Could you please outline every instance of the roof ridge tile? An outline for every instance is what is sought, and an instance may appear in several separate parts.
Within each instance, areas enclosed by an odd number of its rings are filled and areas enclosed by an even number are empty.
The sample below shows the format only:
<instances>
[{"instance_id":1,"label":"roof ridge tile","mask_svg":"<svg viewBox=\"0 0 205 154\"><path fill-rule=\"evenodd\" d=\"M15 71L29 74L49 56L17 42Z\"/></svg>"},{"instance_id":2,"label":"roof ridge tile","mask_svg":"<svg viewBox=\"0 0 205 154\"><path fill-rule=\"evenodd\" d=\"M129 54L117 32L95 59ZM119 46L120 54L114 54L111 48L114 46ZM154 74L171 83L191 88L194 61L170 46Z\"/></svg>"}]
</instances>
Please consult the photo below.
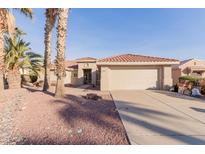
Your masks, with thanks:
<instances>
[{"instance_id":1,"label":"roof ridge tile","mask_svg":"<svg viewBox=\"0 0 205 154\"><path fill-rule=\"evenodd\" d=\"M98 62L169 62L171 61L175 62L179 61L177 59L169 58L165 58L153 56L140 55L134 54L120 54L122 55L113 56L105 58L99 59Z\"/></svg>"}]
</instances>

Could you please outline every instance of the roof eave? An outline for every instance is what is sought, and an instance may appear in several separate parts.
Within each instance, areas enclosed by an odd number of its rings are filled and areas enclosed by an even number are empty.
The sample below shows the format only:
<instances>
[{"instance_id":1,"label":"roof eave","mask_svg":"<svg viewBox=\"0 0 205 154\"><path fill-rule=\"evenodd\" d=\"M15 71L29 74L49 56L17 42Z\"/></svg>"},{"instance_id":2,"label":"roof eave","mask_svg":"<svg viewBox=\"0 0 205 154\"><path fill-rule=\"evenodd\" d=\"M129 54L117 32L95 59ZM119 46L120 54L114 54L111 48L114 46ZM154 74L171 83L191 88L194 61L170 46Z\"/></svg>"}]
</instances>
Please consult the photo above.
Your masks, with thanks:
<instances>
[{"instance_id":1,"label":"roof eave","mask_svg":"<svg viewBox=\"0 0 205 154\"><path fill-rule=\"evenodd\" d=\"M75 62L80 63L85 63L90 62L95 63L97 61L95 60L78 60Z\"/></svg>"},{"instance_id":2,"label":"roof eave","mask_svg":"<svg viewBox=\"0 0 205 154\"><path fill-rule=\"evenodd\" d=\"M66 68L66 71L73 71L78 70L78 68ZM51 68L50 71L55 71L55 69L53 68Z\"/></svg>"},{"instance_id":3,"label":"roof eave","mask_svg":"<svg viewBox=\"0 0 205 154\"><path fill-rule=\"evenodd\" d=\"M168 65L179 64L179 61L174 61L172 62L98 62L95 64L100 65Z\"/></svg>"}]
</instances>

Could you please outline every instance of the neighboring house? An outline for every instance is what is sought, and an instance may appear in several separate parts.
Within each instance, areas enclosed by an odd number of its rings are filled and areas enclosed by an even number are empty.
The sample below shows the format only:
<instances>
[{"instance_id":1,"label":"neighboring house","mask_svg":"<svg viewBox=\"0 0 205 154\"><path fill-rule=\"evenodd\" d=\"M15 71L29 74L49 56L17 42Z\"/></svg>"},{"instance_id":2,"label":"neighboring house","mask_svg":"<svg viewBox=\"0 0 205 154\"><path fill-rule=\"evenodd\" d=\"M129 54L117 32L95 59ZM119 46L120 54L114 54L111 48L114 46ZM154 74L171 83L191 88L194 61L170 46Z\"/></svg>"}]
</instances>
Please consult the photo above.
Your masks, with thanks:
<instances>
[{"instance_id":1,"label":"neighboring house","mask_svg":"<svg viewBox=\"0 0 205 154\"><path fill-rule=\"evenodd\" d=\"M75 60L71 61L66 61L65 65L66 69L65 80L64 79L65 84L77 85L78 83L77 84L78 75L77 77L78 71L78 65ZM56 74L55 72L55 68L53 64L52 67L50 71L50 80L52 84L55 84L57 80Z\"/></svg>"},{"instance_id":2,"label":"neighboring house","mask_svg":"<svg viewBox=\"0 0 205 154\"><path fill-rule=\"evenodd\" d=\"M29 69L26 67L22 68L19 69L21 70L19 70L21 75L25 75L29 74Z\"/></svg>"},{"instance_id":3,"label":"neighboring house","mask_svg":"<svg viewBox=\"0 0 205 154\"><path fill-rule=\"evenodd\" d=\"M190 76L204 78L205 76L205 61L196 59L189 59L187 60L181 61L180 64L174 65L172 67L172 75L174 83L175 85L178 81L180 76Z\"/></svg>"},{"instance_id":4,"label":"neighboring house","mask_svg":"<svg viewBox=\"0 0 205 154\"><path fill-rule=\"evenodd\" d=\"M173 85L172 75L172 71L171 66L174 64L179 64L179 61L175 59L162 58L130 54L125 54L123 55L115 56L102 59L97 59L89 57L82 58L72 61L68 61L66 64L66 75L65 84L79 85L88 84L99 85L101 90L119 90L150 89L165 89ZM51 81L56 82L55 69L51 70L52 77Z\"/></svg>"}]
</instances>

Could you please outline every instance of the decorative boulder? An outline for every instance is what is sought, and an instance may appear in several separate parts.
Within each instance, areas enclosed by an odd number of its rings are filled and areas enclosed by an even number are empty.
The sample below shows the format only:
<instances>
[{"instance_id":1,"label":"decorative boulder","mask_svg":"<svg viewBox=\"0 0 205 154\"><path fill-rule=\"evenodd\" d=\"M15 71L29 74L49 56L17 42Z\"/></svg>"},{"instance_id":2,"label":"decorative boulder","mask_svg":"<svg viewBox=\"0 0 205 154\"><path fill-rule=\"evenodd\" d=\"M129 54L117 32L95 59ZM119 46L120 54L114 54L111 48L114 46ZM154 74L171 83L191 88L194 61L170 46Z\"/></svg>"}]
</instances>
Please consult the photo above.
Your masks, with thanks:
<instances>
[{"instance_id":1,"label":"decorative boulder","mask_svg":"<svg viewBox=\"0 0 205 154\"><path fill-rule=\"evenodd\" d=\"M97 94L93 93L89 93L86 95L86 99L97 100L100 98Z\"/></svg>"}]
</instances>

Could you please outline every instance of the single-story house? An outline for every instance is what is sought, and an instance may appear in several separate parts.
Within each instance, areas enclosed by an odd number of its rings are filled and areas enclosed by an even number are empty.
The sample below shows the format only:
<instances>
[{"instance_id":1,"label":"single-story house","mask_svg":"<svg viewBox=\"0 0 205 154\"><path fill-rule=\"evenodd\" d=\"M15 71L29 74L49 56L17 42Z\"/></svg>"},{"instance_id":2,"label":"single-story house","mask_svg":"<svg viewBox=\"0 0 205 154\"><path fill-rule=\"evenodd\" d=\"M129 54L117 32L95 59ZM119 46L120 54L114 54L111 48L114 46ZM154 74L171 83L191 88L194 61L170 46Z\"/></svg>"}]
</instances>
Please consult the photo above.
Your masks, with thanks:
<instances>
[{"instance_id":1,"label":"single-story house","mask_svg":"<svg viewBox=\"0 0 205 154\"><path fill-rule=\"evenodd\" d=\"M66 62L66 75L65 84L80 85L84 84L88 84L99 85L101 90L107 91L108 90L119 90L150 89L165 89L173 85L172 72L172 68L171 66L175 64L179 64L179 61L175 59L164 58L147 56L131 54L125 54L121 55L105 58L101 59L97 59L89 57L82 58L71 61ZM55 69L51 70L52 74L51 81L56 82Z\"/></svg>"},{"instance_id":2,"label":"single-story house","mask_svg":"<svg viewBox=\"0 0 205 154\"><path fill-rule=\"evenodd\" d=\"M65 81L64 79L65 84L77 85L78 84L77 80L78 78L77 73L78 75L78 65L75 60L71 60L73 61L66 61L65 64L66 70L66 74ZM57 80L57 78L55 72L55 65L52 65L50 72L50 78L51 84L55 84Z\"/></svg>"},{"instance_id":3,"label":"single-story house","mask_svg":"<svg viewBox=\"0 0 205 154\"><path fill-rule=\"evenodd\" d=\"M182 61L178 64L176 64L172 66L172 76L174 84L176 84L177 83L180 76L190 76L194 77L205 78L205 61L196 59L189 59L187 60Z\"/></svg>"}]
</instances>

